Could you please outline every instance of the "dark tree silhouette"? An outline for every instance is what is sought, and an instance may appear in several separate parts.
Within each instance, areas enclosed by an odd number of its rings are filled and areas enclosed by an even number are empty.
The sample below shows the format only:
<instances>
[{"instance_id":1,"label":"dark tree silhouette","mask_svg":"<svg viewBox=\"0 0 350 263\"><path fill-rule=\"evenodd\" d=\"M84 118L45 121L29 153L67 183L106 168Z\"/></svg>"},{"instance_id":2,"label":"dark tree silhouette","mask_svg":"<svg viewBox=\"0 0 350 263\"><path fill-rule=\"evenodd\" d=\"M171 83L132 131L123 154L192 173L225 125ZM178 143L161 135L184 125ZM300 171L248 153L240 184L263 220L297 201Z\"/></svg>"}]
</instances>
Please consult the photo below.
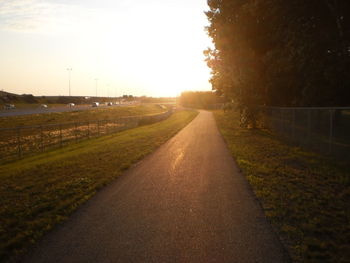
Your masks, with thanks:
<instances>
[{"instance_id":1,"label":"dark tree silhouette","mask_svg":"<svg viewBox=\"0 0 350 263\"><path fill-rule=\"evenodd\" d=\"M207 29L208 35L212 38L215 48L204 51L208 65L212 71L211 82L213 89L245 107L256 105L283 106L350 106L350 0L290 0L208 0L209 10L206 14L210 23Z\"/></svg>"}]
</instances>

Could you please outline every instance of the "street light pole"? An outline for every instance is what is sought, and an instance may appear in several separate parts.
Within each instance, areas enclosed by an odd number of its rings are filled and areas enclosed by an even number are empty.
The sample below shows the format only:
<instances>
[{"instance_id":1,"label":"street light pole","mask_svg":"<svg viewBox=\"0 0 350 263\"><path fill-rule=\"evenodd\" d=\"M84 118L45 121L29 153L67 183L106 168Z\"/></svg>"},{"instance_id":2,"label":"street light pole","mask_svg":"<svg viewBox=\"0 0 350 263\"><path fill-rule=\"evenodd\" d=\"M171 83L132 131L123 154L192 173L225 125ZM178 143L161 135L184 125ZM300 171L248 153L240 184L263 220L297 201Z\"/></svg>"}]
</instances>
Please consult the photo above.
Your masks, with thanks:
<instances>
[{"instance_id":1,"label":"street light pole","mask_svg":"<svg viewBox=\"0 0 350 263\"><path fill-rule=\"evenodd\" d=\"M95 96L97 97L98 81L97 77L95 80L96 84L95 82Z\"/></svg>"},{"instance_id":2,"label":"street light pole","mask_svg":"<svg viewBox=\"0 0 350 263\"><path fill-rule=\"evenodd\" d=\"M72 68L67 68L67 70L69 74L69 98L71 95L71 74Z\"/></svg>"},{"instance_id":3,"label":"street light pole","mask_svg":"<svg viewBox=\"0 0 350 263\"><path fill-rule=\"evenodd\" d=\"M110 95L110 84L106 84L107 92L107 96L109 99Z\"/></svg>"}]
</instances>

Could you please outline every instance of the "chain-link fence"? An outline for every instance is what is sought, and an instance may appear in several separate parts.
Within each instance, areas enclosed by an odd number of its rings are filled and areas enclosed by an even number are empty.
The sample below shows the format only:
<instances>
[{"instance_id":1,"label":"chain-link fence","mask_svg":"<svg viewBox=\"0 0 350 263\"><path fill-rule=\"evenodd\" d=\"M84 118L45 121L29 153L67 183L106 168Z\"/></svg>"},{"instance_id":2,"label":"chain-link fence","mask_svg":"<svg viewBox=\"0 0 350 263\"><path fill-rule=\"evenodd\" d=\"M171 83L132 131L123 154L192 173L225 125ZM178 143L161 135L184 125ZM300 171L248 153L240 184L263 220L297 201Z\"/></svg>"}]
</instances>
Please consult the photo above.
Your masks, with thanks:
<instances>
[{"instance_id":1,"label":"chain-link fence","mask_svg":"<svg viewBox=\"0 0 350 263\"><path fill-rule=\"evenodd\" d=\"M101 120L78 122L70 122L57 124L53 124L30 126L24 126L13 128L0 128L0 164L32 154L43 152L50 149L59 148L71 143L95 137L111 134L142 125L154 123L166 119L172 114L172 110L160 114L139 116L122 117L112 120Z\"/></svg>"},{"instance_id":2,"label":"chain-link fence","mask_svg":"<svg viewBox=\"0 0 350 263\"><path fill-rule=\"evenodd\" d=\"M339 158L350 159L350 108L345 107L345 108L338 107L330 108L314 108L310 107L306 108L269 107L268 107L264 107L262 110L262 119L265 126L283 136L295 144L302 146L306 146L314 150L329 154Z\"/></svg>"}]
</instances>

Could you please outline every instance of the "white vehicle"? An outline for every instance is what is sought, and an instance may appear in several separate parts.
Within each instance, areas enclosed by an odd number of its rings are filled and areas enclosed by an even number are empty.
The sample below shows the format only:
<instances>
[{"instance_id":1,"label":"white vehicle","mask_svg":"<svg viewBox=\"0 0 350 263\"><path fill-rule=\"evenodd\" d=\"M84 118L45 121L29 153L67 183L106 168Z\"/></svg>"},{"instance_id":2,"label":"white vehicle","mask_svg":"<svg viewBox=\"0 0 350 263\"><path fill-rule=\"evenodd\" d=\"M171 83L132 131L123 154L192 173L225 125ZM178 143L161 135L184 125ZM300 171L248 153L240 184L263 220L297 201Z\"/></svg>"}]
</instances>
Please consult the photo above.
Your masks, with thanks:
<instances>
[{"instance_id":1,"label":"white vehicle","mask_svg":"<svg viewBox=\"0 0 350 263\"><path fill-rule=\"evenodd\" d=\"M98 107L99 106L99 102L93 102L92 105L92 107Z\"/></svg>"},{"instance_id":2,"label":"white vehicle","mask_svg":"<svg viewBox=\"0 0 350 263\"><path fill-rule=\"evenodd\" d=\"M41 108L47 108L49 107L45 104L41 104L40 107Z\"/></svg>"},{"instance_id":3,"label":"white vehicle","mask_svg":"<svg viewBox=\"0 0 350 263\"><path fill-rule=\"evenodd\" d=\"M73 103L69 103L68 106L70 107L74 107L76 105Z\"/></svg>"},{"instance_id":4,"label":"white vehicle","mask_svg":"<svg viewBox=\"0 0 350 263\"><path fill-rule=\"evenodd\" d=\"M8 110L13 109L15 109L15 105L13 104L5 104L4 107L4 109Z\"/></svg>"}]
</instances>

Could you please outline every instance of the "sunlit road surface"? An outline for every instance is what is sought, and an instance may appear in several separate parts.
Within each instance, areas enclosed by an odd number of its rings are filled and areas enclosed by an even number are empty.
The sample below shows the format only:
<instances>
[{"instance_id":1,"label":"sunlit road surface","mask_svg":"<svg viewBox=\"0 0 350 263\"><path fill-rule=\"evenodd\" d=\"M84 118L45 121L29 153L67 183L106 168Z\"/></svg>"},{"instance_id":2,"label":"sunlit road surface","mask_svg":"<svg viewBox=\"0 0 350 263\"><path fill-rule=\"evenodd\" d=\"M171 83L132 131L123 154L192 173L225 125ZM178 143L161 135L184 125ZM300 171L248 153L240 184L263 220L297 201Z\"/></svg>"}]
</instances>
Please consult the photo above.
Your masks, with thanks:
<instances>
[{"instance_id":1,"label":"sunlit road surface","mask_svg":"<svg viewBox=\"0 0 350 263\"><path fill-rule=\"evenodd\" d=\"M91 105L77 105L73 107L65 106L59 106L44 108L39 108L41 107L35 108L23 109L5 110L1 110L0 113L0 117L13 116L17 116L33 114L39 114L57 112L81 111L84 110L96 109L96 107L92 107ZM109 107L126 106L130 106L127 104L121 104L119 105L108 106L106 105L101 105L97 108Z\"/></svg>"},{"instance_id":2,"label":"sunlit road surface","mask_svg":"<svg viewBox=\"0 0 350 263\"><path fill-rule=\"evenodd\" d=\"M217 129L211 113L202 111L194 121L154 153L143 160L98 194L75 213L67 222L45 237L32 254L27 257L24 262L203 262L228 262L233 263L247 262L272 263L289 261L282 247L265 218L246 181L239 172L222 138Z\"/></svg>"}]
</instances>

